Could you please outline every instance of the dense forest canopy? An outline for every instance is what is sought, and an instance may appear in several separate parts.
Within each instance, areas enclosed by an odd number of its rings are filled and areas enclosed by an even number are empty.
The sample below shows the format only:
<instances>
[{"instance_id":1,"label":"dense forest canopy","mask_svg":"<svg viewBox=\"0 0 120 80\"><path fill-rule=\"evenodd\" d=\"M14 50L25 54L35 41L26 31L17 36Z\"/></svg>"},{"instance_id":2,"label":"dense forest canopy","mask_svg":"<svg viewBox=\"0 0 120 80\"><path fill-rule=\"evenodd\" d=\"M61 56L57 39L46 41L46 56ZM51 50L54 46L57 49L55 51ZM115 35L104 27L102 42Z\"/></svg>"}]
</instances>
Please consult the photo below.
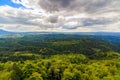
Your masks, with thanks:
<instances>
[{"instance_id":1,"label":"dense forest canopy","mask_svg":"<svg viewBox=\"0 0 120 80\"><path fill-rule=\"evenodd\" d=\"M9 35L3 35L0 39L0 80L120 80L120 41L119 43L120 37L118 36L98 35L88 35L68 34L19 34L12 34L7 37Z\"/></svg>"}]
</instances>

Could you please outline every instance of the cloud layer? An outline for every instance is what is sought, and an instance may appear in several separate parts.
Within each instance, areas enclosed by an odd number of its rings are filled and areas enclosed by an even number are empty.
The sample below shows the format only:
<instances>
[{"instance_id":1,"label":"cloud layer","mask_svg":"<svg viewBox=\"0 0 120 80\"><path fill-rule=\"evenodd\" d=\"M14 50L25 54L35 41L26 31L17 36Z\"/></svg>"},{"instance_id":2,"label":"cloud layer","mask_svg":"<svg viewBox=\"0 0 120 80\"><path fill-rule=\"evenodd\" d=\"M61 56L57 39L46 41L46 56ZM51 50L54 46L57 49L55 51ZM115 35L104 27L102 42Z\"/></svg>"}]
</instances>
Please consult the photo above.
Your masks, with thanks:
<instances>
[{"instance_id":1,"label":"cloud layer","mask_svg":"<svg viewBox=\"0 0 120 80\"><path fill-rule=\"evenodd\" d=\"M14 31L57 31L55 32L59 31L59 32L63 31L67 32L70 31L85 32L90 31L88 32L95 31L93 32L100 31L120 31L120 0L11 0L12 2L16 4L20 4L25 7L16 8L11 6L5 5L1 5L0 8L0 28L3 29Z\"/></svg>"}]
</instances>

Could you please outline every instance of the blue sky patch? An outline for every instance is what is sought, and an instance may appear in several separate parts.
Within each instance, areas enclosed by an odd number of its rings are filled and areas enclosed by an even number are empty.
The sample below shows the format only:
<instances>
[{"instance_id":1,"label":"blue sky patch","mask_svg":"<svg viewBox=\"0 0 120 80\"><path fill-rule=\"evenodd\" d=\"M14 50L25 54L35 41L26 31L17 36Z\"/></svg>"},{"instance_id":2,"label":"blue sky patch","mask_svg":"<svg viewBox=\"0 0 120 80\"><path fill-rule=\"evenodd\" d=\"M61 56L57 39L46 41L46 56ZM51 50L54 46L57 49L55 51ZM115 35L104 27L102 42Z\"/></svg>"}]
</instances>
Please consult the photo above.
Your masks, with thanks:
<instances>
[{"instance_id":1,"label":"blue sky patch","mask_svg":"<svg viewBox=\"0 0 120 80\"><path fill-rule=\"evenodd\" d=\"M0 0L0 6L7 5L11 6L12 7L16 8L25 7L20 4L16 4L14 3L10 0Z\"/></svg>"}]
</instances>

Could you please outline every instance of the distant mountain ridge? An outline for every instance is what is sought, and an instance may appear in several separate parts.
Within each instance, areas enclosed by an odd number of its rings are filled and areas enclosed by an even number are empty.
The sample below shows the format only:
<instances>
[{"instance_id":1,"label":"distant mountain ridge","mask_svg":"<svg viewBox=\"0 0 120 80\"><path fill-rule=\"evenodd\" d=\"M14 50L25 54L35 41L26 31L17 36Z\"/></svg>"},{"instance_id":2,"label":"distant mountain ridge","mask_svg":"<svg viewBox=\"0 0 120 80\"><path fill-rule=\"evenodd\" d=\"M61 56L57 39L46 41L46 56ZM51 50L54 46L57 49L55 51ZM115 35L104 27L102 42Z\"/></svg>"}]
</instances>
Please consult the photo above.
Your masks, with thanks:
<instances>
[{"instance_id":1,"label":"distant mountain ridge","mask_svg":"<svg viewBox=\"0 0 120 80\"><path fill-rule=\"evenodd\" d=\"M15 32L11 32L0 29L0 34L13 34Z\"/></svg>"},{"instance_id":2,"label":"distant mountain ridge","mask_svg":"<svg viewBox=\"0 0 120 80\"><path fill-rule=\"evenodd\" d=\"M48 33L46 34L53 33L55 32L13 32L0 29L0 34L45 34Z\"/></svg>"},{"instance_id":3,"label":"distant mountain ridge","mask_svg":"<svg viewBox=\"0 0 120 80\"><path fill-rule=\"evenodd\" d=\"M109 36L116 36L120 35L120 32L74 32L76 33L71 33L73 34L86 35L96 35Z\"/></svg>"},{"instance_id":4,"label":"distant mountain ridge","mask_svg":"<svg viewBox=\"0 0 120 80\"><path fill-rule=\"evenodd\" d=\"M112 36L116 36L120 35L120 32L12 32L0 29L0 34L67 34L80 35L105 35L106 36L107 35Z\"/></svg>"}]
</instances>

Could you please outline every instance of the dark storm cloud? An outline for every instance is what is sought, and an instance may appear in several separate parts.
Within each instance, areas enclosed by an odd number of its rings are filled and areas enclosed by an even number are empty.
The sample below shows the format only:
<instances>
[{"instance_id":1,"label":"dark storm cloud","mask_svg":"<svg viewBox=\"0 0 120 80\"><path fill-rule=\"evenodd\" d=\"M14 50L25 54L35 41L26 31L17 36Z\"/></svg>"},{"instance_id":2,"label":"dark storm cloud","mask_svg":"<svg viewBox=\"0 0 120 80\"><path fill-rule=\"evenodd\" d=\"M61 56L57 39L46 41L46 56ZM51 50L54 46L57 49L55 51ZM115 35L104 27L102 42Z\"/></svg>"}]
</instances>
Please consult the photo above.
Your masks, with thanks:
<instances>
[{"instance_id":1,"label":"dark storm cloud","mask_svg":"<svg viewBox=\"0 0 120 80\"><path fill-rule=\"evenodd\" d=\"M73 30L71 29L76 29L80 27L92 27L93 26L94 27L99 25L103 25L103 26L116 23L116 22L120 22L120 20L118 17L117 19L111 18L98 18L94 19L90 18L80 18L82 19L77 19L71 20L67 22L64 23L69 23L74 21L78 23L75 25L63 25L62 27L63 29L67 29L71 30L69 29Z\"/></svg>"},{"instance_id":2,"label":"dark storm cloud","mask_svg":"<svg viewBox=\"0 0 120 80\"><path fill-rule=\"evenodd\" d=\"M40 0L38 4L39 4L39 6L47 11L52 12L54 11L58 11L62 9L62 8L66 8L71 4L69 3L73 0Z\"/></svg>"},{"instance_id":3,"label":"dark storm cloud","mask_svg":"<svg viewBox=\"0 0 120 80\"><path fill-rule=\"evenodd\" d=\"M101 18L99 19L84 19L82 22L82 26L88 26L101 25L105 25L113 23L119 21L119 20L114 19L116 20L112 19Z\"/></svg>"},{"instance_id":4,"label":"dark storm cloud","mask_svg":"<svg viewBox=\"0 0 120 80\"><path fill-rule=\"evenodd\" d=\"M55 24L56 23L60 23L64 21L64 18L62 18L57 15L54 15L50 16L45 19L46 21L47 22Z\"/></svg>"},{"instance_id":5,"label":"dark storm cloud","mask_svg":"<svg viewBox=\"0 0 120 80\"><path fill-rule=\"evenodd\" d=\"M108 7L107 6L112 4L113 0L40 0L39 2L39 6L43 9L49 12L61 11L65 11L63 10L68 11L74 11L79 12L77 11L85 12L89 12L93 13L100 10L101 9Z\"/></svg>"},{"instance_id":6,"label":"dark storm cloud","mask_svg":"<svg viewBox=\"0 0 120 80\"><path fill-rule=\"evenodd\" d=\"M59 19L58 20L58 16L49 16L51 17L47 18L47 22L53 23L57 23Z\"/></svg>"}]
</instances>

